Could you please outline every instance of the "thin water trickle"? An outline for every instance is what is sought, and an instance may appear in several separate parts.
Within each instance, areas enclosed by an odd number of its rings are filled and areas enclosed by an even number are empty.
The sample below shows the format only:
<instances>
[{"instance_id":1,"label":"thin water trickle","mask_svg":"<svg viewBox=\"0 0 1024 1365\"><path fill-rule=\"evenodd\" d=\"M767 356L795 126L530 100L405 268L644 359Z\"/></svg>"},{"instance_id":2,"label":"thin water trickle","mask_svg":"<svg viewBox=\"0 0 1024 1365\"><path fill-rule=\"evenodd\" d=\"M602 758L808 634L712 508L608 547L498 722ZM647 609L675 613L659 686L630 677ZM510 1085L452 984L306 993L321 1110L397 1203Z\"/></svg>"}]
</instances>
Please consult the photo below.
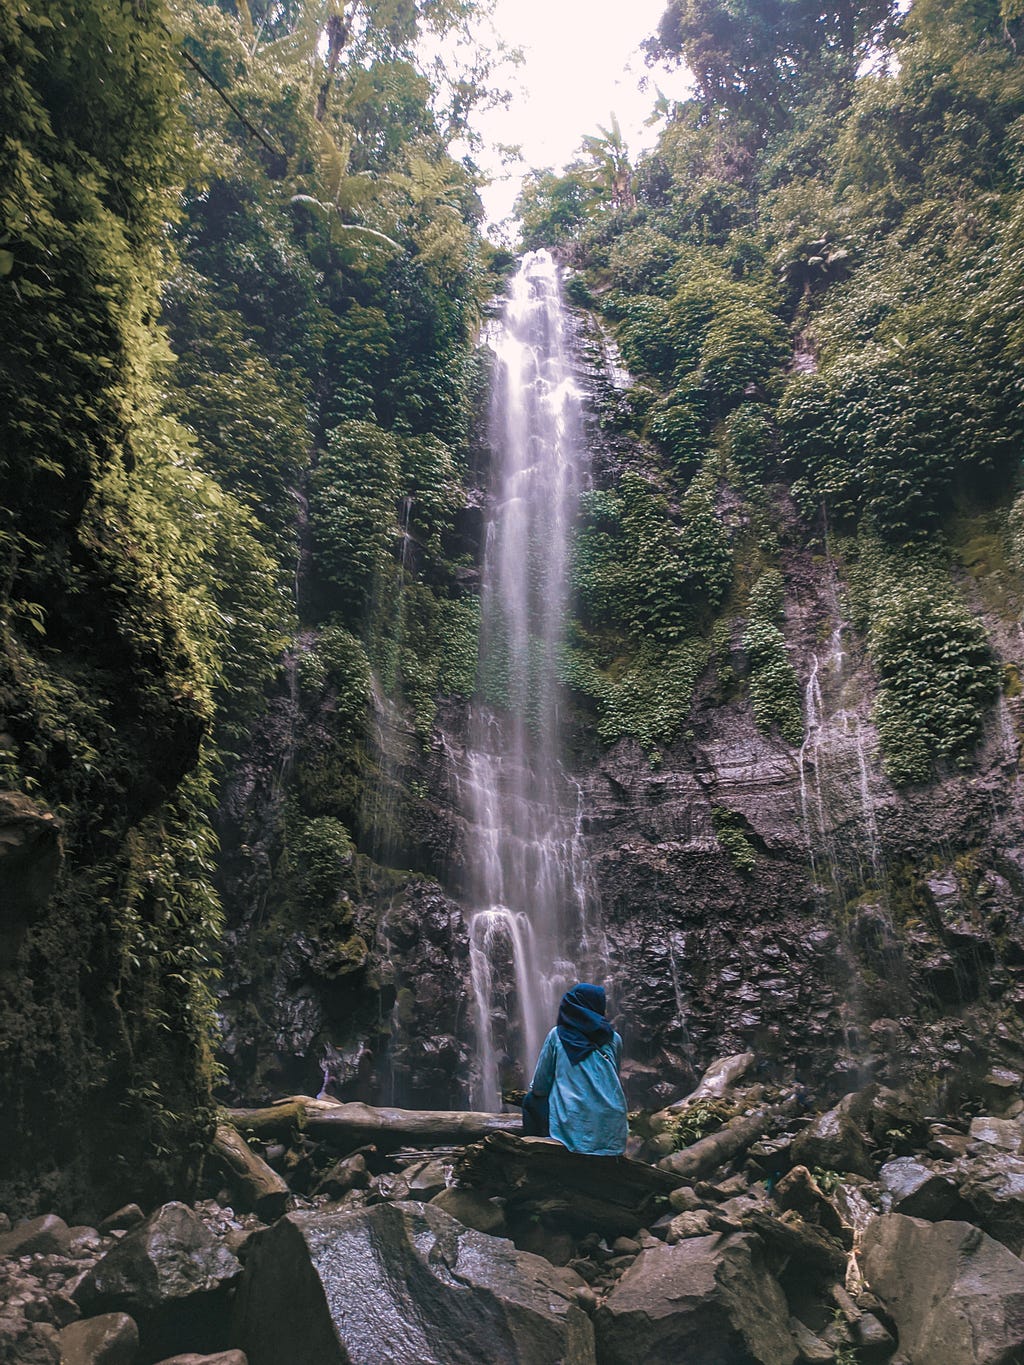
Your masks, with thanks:
<instances>
[{"instance_id":1,"label":"thin water trickle","mask_svg":"<svg viewBox=\"0 0 1024 1365\"><path fill-rule=\"evenodd\" d=\"M561 767L559 664L569 600L569 544L584 456L581 396L573 380L557 266L547 251L525 256L501 315L488 329L487 342L496 357L489 426L493 456L491 513L485 534L481 594L480 689L472 711L469 746L463 755L452 755L456 787L469 825L465 855L477 1055L471 1101L479 1107L494 1108L499 1103L503 1070L515 1066L526 1080L563 990L579 976L604 971L594 892L584 845L582 792Z\"/></svg>"}]
</instances>

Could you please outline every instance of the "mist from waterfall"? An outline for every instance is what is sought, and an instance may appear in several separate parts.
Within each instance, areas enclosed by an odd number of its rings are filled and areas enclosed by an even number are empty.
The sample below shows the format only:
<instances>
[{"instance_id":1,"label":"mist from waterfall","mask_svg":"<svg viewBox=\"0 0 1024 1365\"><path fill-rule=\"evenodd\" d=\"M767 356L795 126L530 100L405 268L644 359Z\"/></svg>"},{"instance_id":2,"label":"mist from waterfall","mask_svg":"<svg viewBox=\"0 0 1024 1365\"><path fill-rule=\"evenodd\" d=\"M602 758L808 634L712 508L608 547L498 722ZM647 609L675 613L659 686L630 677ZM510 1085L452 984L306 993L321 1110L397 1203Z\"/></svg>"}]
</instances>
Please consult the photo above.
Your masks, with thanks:
<instances>
[{"instance_id":1,"label":"mist from waterfall","mask_svg":"<svg viewBox=\"0 0 1024 1365\"><path fill-rule=\"evenodd\" d=\"M495 358L490 417L492 500L484 547L481 594L480 679L472 714L468 750L455 762L455 776L468 828L465 861L477 1058L471 1098L478 1108L498 1106L503 1076L516 1070L526 1082L544 1036L553 1023L559 995L579 978L604 970L594 894L583 843L581 792L561 765L562 692L558 674L569 600L569 547L584 449L581 396L573 380L566 319L555 261L546 250L525 255L502 311L486 338Z\"/></svg>"}]
</instances>

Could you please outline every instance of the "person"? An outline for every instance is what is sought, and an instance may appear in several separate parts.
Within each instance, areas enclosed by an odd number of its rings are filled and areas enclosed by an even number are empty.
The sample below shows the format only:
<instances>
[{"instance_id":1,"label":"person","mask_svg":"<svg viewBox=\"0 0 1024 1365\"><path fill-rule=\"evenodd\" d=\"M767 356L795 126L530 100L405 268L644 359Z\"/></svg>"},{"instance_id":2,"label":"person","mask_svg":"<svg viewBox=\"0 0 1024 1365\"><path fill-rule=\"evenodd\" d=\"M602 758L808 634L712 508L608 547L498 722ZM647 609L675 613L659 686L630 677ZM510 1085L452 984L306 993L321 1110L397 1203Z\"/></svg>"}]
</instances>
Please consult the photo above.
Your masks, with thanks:
<instances>
[{"instance_id":1,"label":"person","mask_svg":"<svg viewBox=\"0 0 1024 1365\"><path fill-rule=\"evenodd\" d=\"M549 1134L572 1152L615 1157L624 1153L628 1134L626 1099L618 1076L623 1042L605 1016L606 1000L604 988L591 983L580 983L562 996L556 1024L542 1046L531 1085L523 1104L525 1133L547 1101Z\"/></svg>"}]
</instances>

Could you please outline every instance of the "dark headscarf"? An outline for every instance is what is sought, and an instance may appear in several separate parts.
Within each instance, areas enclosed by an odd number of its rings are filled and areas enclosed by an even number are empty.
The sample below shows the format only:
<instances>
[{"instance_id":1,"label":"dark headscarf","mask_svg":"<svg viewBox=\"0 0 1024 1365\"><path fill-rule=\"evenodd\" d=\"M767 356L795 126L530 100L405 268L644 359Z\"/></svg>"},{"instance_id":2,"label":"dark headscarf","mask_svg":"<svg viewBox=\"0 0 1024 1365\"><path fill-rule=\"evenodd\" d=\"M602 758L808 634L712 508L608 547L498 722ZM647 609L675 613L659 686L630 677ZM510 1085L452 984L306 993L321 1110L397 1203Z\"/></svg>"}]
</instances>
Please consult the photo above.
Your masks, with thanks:
<instances>
[{"instance_id":1,"label":"dark headscarf","mask_svg":"<svg viewBox=\"0 0 1024 1365\"><path fill-rule=\"evenodd\" d=\"M563 995L559 1009L557 1024L558 1035L572 1065L578 1065L593 1051L613 1039L613 1030L605 1017L606 997L604 987L582 982Z\"/></svg>"}]
</instances>

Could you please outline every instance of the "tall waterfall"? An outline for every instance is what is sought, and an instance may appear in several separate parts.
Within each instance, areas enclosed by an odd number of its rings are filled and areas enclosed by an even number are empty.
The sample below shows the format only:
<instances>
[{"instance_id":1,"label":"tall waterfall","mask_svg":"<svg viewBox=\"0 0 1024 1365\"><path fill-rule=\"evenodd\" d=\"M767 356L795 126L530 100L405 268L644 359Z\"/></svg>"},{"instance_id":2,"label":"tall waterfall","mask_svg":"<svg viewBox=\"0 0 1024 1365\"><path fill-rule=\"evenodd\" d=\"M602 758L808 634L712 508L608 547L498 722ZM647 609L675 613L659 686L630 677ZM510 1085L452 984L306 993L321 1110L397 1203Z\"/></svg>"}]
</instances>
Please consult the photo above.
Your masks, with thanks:
<instances>
[{"instance_id":1,"label":"tall waterfall","mask_svg":"<svg viewBox=\"0 0 1024 1365\"><path fill-rule=\"evenodd\" d=\"M468 830L465 854L477 1061L471 1096L477 1108L497 1107L504 1067L517 1064L526 1081L562 992L578 978L601 969L601 947L582 835L581 793L560 762L561 689L557 677L569 596L569 545L583 454L581 398L572 378L557 267L548 251L526 255L488 340L496 359L489 428L492 453L492 512L486 529L481 593L480 684L472 715L469 748L455 768Z\"/></svg>"}]
</instances>

